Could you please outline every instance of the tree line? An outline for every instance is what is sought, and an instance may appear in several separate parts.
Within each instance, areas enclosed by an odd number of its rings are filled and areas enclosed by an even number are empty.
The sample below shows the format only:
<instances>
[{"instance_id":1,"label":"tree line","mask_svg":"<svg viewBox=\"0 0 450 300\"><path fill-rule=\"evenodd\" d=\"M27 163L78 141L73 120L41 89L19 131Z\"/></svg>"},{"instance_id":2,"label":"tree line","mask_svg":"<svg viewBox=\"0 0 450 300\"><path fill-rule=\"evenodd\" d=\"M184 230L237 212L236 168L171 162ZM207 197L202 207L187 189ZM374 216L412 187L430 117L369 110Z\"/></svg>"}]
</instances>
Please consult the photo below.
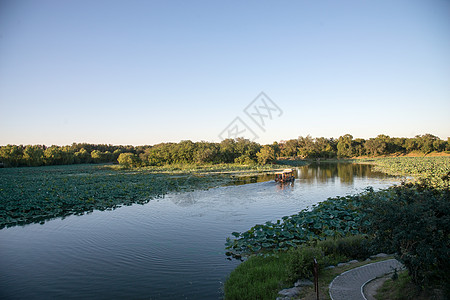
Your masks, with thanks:
<instances>
[{"instance_id":1,"label":"tree line","mask_svg":"<svg viewBox=\"0 0 450 300\"><path fill-rule=\"evenodd\" d=\"M314 138L307 136L266 145L261 145L243 138L231 139L226 139L218 143L201 141L196 143L188 140L177 143L162 143L154 145L131 146L79 143L74 143L70 146L20 145L8 145L0 147L0 166L9 167L77 164L94 163L118 163L127 167L144 166L159 166L171 164L210 164L227 163L250 164L267 164L281 158L314 159L321 158L346 158L364 156L374 157L384 155L397 154L401 155L416 152L427 154L434 151L438 152L450 151L450 138L445 141L431 134L418 135L413 138L403 138L391 137L382 134L366 140L359 138L354 139L352 135L346 134L337 139L320 137Z\"/></svg>"}]
</instances>

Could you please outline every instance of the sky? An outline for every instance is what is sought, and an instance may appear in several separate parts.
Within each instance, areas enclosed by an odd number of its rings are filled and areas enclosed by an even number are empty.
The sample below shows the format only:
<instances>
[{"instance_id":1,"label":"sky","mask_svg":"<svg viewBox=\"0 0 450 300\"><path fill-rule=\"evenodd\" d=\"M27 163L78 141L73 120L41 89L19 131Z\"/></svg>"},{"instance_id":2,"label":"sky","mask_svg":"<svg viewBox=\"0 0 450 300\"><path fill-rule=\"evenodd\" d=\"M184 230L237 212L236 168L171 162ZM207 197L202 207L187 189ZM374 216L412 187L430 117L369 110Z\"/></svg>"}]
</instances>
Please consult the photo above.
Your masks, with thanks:
<instances>
[{"instance_id":1,"label":"sky","mask_svg":"<svg viewBox=\"0 0 450 300\"><path fill-rule=\"evenodd\" d=\"M384 134L394 137L413 137L419 134L431 133L445 140L450 134L450 1L443 0L273 1L89 1L0 0L0 145L13 144L67 145L75 142L144 145L185 140L218 142L224 138L242 136L263 144L310 135L314 137L337 137L349 133L356 138L369 138Z\"/></svg>"}]
</instances>

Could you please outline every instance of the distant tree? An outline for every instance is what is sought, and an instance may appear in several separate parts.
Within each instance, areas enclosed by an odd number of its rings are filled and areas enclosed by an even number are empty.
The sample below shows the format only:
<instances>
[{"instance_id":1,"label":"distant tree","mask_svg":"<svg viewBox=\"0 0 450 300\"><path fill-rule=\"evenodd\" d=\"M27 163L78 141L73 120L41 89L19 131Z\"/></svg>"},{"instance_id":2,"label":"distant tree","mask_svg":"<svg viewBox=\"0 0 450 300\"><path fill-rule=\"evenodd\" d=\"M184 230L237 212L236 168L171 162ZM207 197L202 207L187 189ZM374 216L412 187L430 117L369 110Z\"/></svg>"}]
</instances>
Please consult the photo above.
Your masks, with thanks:
<instances>
[{"instance_id":1,"label":"distant tree","mask_svg":"<svg viewBox=\"0 0 450 300\"><path fill-rule=\"evenodd\" d=\"M172 156L173 156L173 161L179 163L193 163L194 161L194 153L195 155L196 144L189 140L184 140L179 143L173 148L174 152Z\"/></svg>"},{"instance_id":2,"label":"distant tree","mask_svg":"<svg viewBox=\"0 0 450 300\"><path fill-rule=\"evenodd\" d=\"M61 153L61 160L60 164L64 165L73 164L74 162L74 153L70 146L62 146L64 147L60 147Z\"/></svg>"},{"instance_id":3,"label":"distant tree","mask_svg":"<svg viewBox=\"0 0 450 300\"><path fill-rule=\"evenodd\" d=\"M254 165L256 163L249 155L245 154L236 158L234 161L236 163L244 165Z\"/></svg>"},{"instance_id":4,"label":"distant tree","mask_svg":"<svg viewBox=\"0 0 450 300\"><path fill-rule=\"evenodd\" d=\"M4 146L0 148L0 162L4 162L5 166L11 167L15 167L18 166L22 163L23 151L23 146L12 145L8 144L7 146Z\"/></svg>"},{"instance_id":5,"label":"distant tree","mask_svg":"<svg viewBox=\"0 0 450 300\"><path fill-rule=\"evenodd\" d=\"M417 140L415 138L411 138L406 140L405 145L406 152L409 153L420 149L418 147Z\"/></svg>"},{"instance_id":6,"label":"distant tree","mask_svg":"<svg viewBox=\"0 0 450 300\"><path fill-rule=\"evenodd\" d=\"M382 145L381 149L380 147L379 150L380 152L378 153L379 155L393 153L395 152L394 145L391 141L391 138L388 136L383 134L379 134L375 139L376 140L378 145Z\"/></svg>"},{"instance_id":7,"label":"distant tree","mask_svg":"<svg viewBox=\"0 0 450 300\"><path fill-rule=\"evenodd\" d=\"M392 138L391 140L394 150L393 148L393 152L407 153L406 152L406 148L407 140L409 139L403 138Z\"/></svg>"},{"instance_id":8,"label":"distant tree","mask_svg":"<svg viewBox=\"0 0 450 300\"><path fill-rule=\"evenodd\" d=\"M90 163L91 161L91 156L89 152L83 148L82 147L79 151L74 153L74 159L75 163L80 164L86 163Z\"/></svg>"},{"instance_id":9,"label":"distant tree","mask_svg":"<svg viewBox=\"0 0 450 300\"><path fill-rule=\"evenodd\" d=\"M314 139L309 135L305 137L300 136L298 139L298 156L305 158L311 157L315 156L316 152L316 148L315 146Z\"/></svg>"},{"instance_id":10,"label":"distant tree","mask_svg":"<svg viewBox=\"0 0 450 300\"><path fill-rule=\"evenodd\" d=\"M224 139L219 145L220 158L221 162L226 163L230 163L234 162L237 157L236 145L236 141L233 139Z\"/></svg>"},{"instance_id":11,"label":"distant tree","mask_svg":"<svg viewBox=\"0 0 450 300\"><path fill-rule=\"evenodd\" d=\"M434 147L434 142L440 140L438 137L431 134L425 134L423 135L418 135L414 138L416 139L419 150L424 153L427 154L435 150Z\"/></svg>"},{"instance_id":12,"label":"distant tree","mask_svg":"<svg viewBox=\"0 0 450 300\"><path fill-rule=\"evenodd\" d=\"M366 149L364 146L364 145L366 141L364 139L358 138L353 141L354 146L353 147L353 151L356 156L361 156L366 155Z\"/></svg>"},{"instance_id":13,"label":"distant tree","mask_svg":"<svg viewBox=\"0 0 450 300\"><path fill-rule=\"evenodd\" d=\"M268 163L272 163L275 159L276 158L275 153L273 146L269 145L264 145L261 149L256 155L257 155L258 163L264 165Z\"/></svg>"},{"instance_id":14,"label":"distant tree","mask_svg":"<svg viewBox=\"0 0 450 300\"><path fill-rule=\"evenodd\" d=\"M122 152L122 150L120 149L116 149L115 151L114 149L113 156L113 161L117 161L117 160L119 156Z\"/></svg>"},{"instance_id":15,"label":"distant tree","mask_svg":"<svg viewBox=\"0 0 450 300\"><path fill-rule=\"evenodd\" d=\"M104 153L98 150L93 150L91 153L91 158L92 162L97 163L105 162L104 161Z\"/></svg>"},{"instance_id":16,"label":"distant tree","mask_svg":"<svg viewBox=\"0 0 450 300\"><path fill-rule=\"evenodd\" d=\"M352 142L353 136L349 134L346 134L346 135L339 137L337 147L337 156L340 157L352 157L353 155L353 151Z\"/></svg>"},{"instance_id":17,"label":"distant tree","mask_svg":"<svg viewBox=\"0 0 450 300\"><path fill-rule=\"evenodd\" d=\"M276 159L277 158L280 157L281 149L279 143L278 145L278 141L277 143L276 141L272 143L272 147L274 151L274 155Z\"/></svg>"},{"instance_id":18,"label":"distant tree","mask_svg":"<svg viewBox=\"0 0 450 300\"><path fill-rule=\"evenodd\" d=\"M375 138L371 138L365 142L364 146L368 155L371 156L376 156L381 154L384 152L386 144L380 140Z\"/></svg>"},{"instance_id":19,"label":"distant tree","mask_svg":"<svg viewBox=\"0 0 450 300\"><path fill-rule=\"evenodd\" d=\"M320 137L315 139L315 148L318 154L317 157L325 158L329 158L336 157L336 152L333 146L333 140L328 139L324 137Z\"/></svg>"},{"instance_id":20,"label":"distant tree","mask_svg":"<svg viewBox=\"0 0 450 300\"><path fill-rule=\"evenodd\" d=\"M280 143L280 155L283 157L292 157L297 155L299 144L298 139L293 139Z\"/></svg>"},{"instance_id":21,"label":"distant tree","mask_svg":"<svg viewBox=\"0 0 450 300\"><path fill-rule=\"evenodd\" d=\"M195 152L194 157L196 163L214 163L218 161L219 159L219 147L216 143L200 142L195 144L198 146Z\"/></svg>"},{"instance_id":22,"label":"distant tree","mask_svg":"<svg viewBox=\"0 0 450 300\"><path fill-rule=\"evenodd\" d=\"M63 164L63 154L61 148L57 146L53 145L45 150L44 153L44 161L46 165L59 165Z\"/></svg>"},{"instance_id":23,"label":"distant tree","mask_svg":"<svg viewBox=\"0 0 450 300\"><path fill-rule=\"evenodd\" d=\"M141 161L137 155L132 153L121 153L118 158L118 163L122 166L129 168L132 167L136 167L140 166Z\"/></svg>"},{"instance_id":24,"label":"distant tree","mask_svg":"<svg viewBox=\"0 0 450 300\"><path fill-rule=\"evenodd\" d=\"M238 157L242 156L246 156L247 157L256 163L257 159L256 154L258 153L262 146L255 142L253 142L247 139L241 138L237 138L236 141L236 145L235 143L237 155Z\"/></svg>"},{"instance_id":25,"label":"distant tree","mask_svg":"<svg viewBox=\"0 0 450 300\"><path fill-rule=\"evenodd\" d=\"M44 161L44 151L42 147L43 146L35 145L29 145L27 146L26 146L23 152L23 159L24 163L28 166L39 166L43 165Z\"/></svg>"}]
</instances>

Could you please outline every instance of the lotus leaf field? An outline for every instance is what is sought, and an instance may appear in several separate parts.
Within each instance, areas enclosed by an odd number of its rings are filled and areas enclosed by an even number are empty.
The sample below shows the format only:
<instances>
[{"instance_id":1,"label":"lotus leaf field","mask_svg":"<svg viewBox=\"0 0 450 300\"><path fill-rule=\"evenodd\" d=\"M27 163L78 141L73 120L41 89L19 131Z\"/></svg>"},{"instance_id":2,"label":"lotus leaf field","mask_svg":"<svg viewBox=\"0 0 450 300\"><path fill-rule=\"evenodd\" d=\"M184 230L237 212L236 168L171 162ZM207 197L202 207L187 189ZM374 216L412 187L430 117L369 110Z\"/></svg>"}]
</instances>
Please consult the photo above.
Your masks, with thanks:
<instances>
[{"instance_id":1,"label":"lotus leaf field","mask_svg":"<svg viewBox=\"0 0 450 300\"><path fill-rule=\"evenodd\" d=\"M275 222L267 222L263 225L256 225L249 230L243 233L233 232L234 239L228 238L226 244L228 250L227 255L237 258L254 254L264 254L282 251L297 247L305 242L324 239L328 236L344 236L352 234L359 234L362 225L370 225L367 220L364 220L363 215L360 210L362 197L369 197L373 190L369 187L366 192L359 195L342 197L330 198L325 201L313 206L310 210L306 209L294 215L286 216Z\"/></svg>"},{"instance_id":2,"label":"lotus leaf field","mask_svg":"<svg viewBox=\"0 0 450 300\"><path fill-rule=\"evenodd\" d=\"M369 162L375 164L375 170L394 175L402 175L411 176L418 180L427 182L428 184L437 188L449 188L448 184L448 180L446 180L450 174L450 156L443 156L441 157L403 157L379 158L372 160L366 160Z\"/></svg>"},{"instance_id":3,"label":"lotus leaf field","mask_svg":"<svg viewBox=\"0 0 450 300\"><path fill-rule=\"evenodd\" d=\"M230 175L220 174L213 176L203 176L196 174L176 174L159 173L143 170L113 170L106 166L90 165L72 165L66 166L31 167L27 168L8 168L0 169L0 228L31 223L43 223L47 220L57 217L64 217L70 215L79 215L96 210L111 210L124 205L143 204L155 198L161 197L170 192L177 192L198 189L204 189L229 183L233 180Z\"/></svg>"}]
</instances>

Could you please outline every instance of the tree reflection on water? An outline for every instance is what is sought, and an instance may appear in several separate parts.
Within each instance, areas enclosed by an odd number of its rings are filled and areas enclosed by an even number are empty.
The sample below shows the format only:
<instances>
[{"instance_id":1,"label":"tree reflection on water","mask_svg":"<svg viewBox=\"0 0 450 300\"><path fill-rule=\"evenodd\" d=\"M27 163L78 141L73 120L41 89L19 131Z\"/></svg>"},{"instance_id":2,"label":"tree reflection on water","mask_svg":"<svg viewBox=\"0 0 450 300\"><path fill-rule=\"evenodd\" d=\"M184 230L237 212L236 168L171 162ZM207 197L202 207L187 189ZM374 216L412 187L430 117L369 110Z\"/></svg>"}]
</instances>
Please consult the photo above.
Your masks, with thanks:
<instances>
[{"instance_id":1,"label":"tree reflection on water","mask_svg":"<svg viewBox=\"0 0 450 300\"><path fill-rule=\"evenodd\" d=\"M315 182L325 183L329 182L333 182L338 178L341 183L348 184L353 184L354 179L355 177L364 178L387 178L388 176L382 173L372 171L372 166L365 164L339 163L316 163L303 166L297 168L297 178L304 182L312 183Z\"/></svg>"}]
</instances>

